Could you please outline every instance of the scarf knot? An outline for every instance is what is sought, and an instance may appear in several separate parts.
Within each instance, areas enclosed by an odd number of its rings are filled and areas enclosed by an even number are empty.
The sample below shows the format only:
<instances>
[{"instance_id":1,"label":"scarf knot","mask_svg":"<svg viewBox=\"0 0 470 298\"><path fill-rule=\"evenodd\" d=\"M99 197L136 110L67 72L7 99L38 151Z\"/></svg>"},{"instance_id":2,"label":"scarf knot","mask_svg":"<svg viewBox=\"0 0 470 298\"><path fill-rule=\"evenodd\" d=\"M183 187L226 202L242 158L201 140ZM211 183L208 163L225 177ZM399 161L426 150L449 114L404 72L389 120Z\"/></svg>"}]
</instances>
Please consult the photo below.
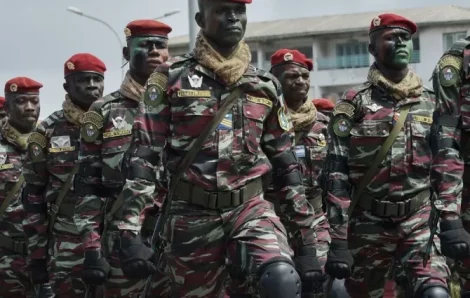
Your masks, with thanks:
<instances>
[{"instance_id":1,"label":"scarf knot","mask_svg":"<svg viewBox=\"0 0 470 298\"><path fill-rule=\"evenodd\" d=\"M65 99L65 100L62 105L62 108L64 112L64 116L67 120L69 122L77 126L80 126L83 117L84 111L72 102L72 101L68 94L66 94Z\"/></svg>"},{"instance_id":2,"label":"scarf knot","mask_svg":"<svg viewBox=\"0 0 470 298\"><path fill-rule=\"evenodd\" d=\"M22 151L26 151L27 150L29 133L23 134L21 133L11 125L9 121L7 121L2 128L2 134L7 141L18 148Z\"/></svg>"},{"instance_id":3,"label":"scarf knot","mask_svg":"<svg viewBox=\"0 0 470 298\"><path fill-rule=\"evenodd\" d=\"M315 106L312 101L307 99L306 101L299 109L295 111L291 109L289 109L289 113L291 122L293 123L294 129L296 131L302 130L305 127L312 123L316 120L317 112L317 110Z\"/></svg>"}]
</instances>

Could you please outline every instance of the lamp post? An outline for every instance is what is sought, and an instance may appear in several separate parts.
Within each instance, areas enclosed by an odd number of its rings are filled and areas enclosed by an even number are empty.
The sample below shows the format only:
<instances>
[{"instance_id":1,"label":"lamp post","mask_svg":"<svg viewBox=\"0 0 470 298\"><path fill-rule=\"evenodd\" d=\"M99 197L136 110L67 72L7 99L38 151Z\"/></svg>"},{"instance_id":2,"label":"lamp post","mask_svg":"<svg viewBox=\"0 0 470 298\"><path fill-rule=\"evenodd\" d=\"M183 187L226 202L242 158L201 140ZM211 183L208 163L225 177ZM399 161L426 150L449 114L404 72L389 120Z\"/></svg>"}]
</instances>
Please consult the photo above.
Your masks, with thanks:
<instances>
[{"instance_id":1,"label":"lamp post","mask_svg":"<svg viewBox=\"0 0 470 298\"><path fill-rule=\"evenodd\" d=\"M195 19L195 15L198 11L197 6L197 1L192 0L188 0L188 11L189 31L189 50L190 52L194 49L195 45L196 38L197 32L197 25Z\"/></svg>"}]
</instances>

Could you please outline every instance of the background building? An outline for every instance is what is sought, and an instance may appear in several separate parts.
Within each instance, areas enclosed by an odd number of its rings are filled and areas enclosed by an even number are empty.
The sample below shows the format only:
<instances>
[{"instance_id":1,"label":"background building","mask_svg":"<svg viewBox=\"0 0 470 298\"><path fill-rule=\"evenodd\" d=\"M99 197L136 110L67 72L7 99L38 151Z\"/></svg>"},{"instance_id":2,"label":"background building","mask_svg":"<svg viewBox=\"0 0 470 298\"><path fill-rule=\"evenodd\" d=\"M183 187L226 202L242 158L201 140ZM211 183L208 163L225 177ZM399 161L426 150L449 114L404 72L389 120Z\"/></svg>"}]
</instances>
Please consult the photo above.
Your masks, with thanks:
<instances>
[{"instance_id":1,"label":"background building","mask_svg":"<svg viewBox=\"0 0 470 298\"><path fill-rule=\"evenodd\" d=\"M270 56L277 50L281 48L295 48L301 51L314 60L314 69L311 76L311 97L327 97L335 99L351 86L364 82L369 68L374 59L368 52L368 30L372 19L384 11L324 16L249 23L247 29L246 40L252 50L252 63L260 68L270 69ZM446 5L402 10L388 11L402 15L418 23L419 30L413 39L414 51L410 67L420 76L428 86L432 87L428 81L439 58L455 41L470 35L470 9L453 5ZM169 45L172 56L184 54L188 51L189 35L170 38Z\"/></svg>"}]
</instances>

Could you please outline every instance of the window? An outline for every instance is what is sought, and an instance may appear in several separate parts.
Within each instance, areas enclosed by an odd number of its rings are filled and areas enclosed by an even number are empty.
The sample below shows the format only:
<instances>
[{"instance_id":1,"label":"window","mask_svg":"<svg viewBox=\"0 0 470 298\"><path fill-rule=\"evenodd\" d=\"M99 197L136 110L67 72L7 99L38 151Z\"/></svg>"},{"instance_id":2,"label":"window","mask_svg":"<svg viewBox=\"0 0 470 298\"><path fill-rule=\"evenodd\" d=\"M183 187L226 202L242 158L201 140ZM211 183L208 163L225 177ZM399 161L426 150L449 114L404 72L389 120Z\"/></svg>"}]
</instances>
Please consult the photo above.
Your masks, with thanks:
<instances>
[{"instance_id":1,"label":"window","mask_svg":"<svg viewBox=\"0 0 470 298\"><path fill-rule=\"evenodd\" d=\"M443 34L443 40L444 52L448 50L452 45L455 42L460 39L465 39L466 37L466 31L463 31L459 32L447 33Z\"/></svg>"},{"instance_id":2,"label":"window","mask_svg":"<svg viewBox=\"0 0 470 298\"><path fill-rule=\"evenodd\" d=\"M413 45L413 53L411 58L410 63L419 63L420 61L420 41L419 37L416 37L412 39Z\"/></svg>"},{"instance_id":3,"label":"window","mask_svg":"<svg viewBox=\"0 0 470 298\"><path fill-rule=\"evenodd\" d=\"M258 57L257 51L251 51L251 64L252 64L257 67Z\"/></svg>"},{"instance_id":4,"label":"window","mask_svg":"<svg viewBox=\"0 0 470 298\"><path fill-rule=\"evenodd\" d=\"M369 66L368 42L348 42L350 43L338 44L336 46L336 68L352 68L365 67Z\"/></svg>"}]
</instances>

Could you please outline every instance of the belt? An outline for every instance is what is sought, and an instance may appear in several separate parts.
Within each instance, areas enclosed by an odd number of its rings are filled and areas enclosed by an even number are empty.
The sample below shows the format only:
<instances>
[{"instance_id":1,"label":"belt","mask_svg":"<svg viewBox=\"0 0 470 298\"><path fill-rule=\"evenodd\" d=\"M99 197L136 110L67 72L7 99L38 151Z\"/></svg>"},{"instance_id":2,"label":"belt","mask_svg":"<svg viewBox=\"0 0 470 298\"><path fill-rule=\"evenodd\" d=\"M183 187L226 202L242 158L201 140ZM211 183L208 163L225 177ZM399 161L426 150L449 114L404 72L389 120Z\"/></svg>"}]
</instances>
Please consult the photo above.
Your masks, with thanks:
<instances>
[{"instance_id":1,"label":"belt","mask_svg":"<svg viewBox=\"0 0 470 298\"><path fill-rule=\"evenodd\" d=\"M365 194L360 198L358 202L358 206L365 210L369 211L373 214L380 217L402 217L407 215L411 213L420 207L429 200L430 196L430 190L426 190L421 192L415 196L409 199L402 201L396 202L386 201L382 201L373 197L369 195Z\"/></svg>"},{"instance_id":2,"label":"belt","mask_svg":"<svg viewBox=\"0 0 470 298\"><path fill-rule=\"evenodd\" d=\"M257 195L261 194L264 191L262 178L256 178L244 186L235 190L214 192L209 191L185 181L180 181L175 189L175 196L180 200L209 209L219 209L238 206L242 204Z\"/></svg>"},{"instance_id":3,"label":"belt","mask_svg":"<svg viewBox=\"0 0 470 298\"><path fill-rule=\"evenodd\" d=\"M27 251L27 245L25 241L17 241L9 237L0 234L0 247L14 252L18 254L26 256L28 254Z\"/></svg>"}]
</instances>

